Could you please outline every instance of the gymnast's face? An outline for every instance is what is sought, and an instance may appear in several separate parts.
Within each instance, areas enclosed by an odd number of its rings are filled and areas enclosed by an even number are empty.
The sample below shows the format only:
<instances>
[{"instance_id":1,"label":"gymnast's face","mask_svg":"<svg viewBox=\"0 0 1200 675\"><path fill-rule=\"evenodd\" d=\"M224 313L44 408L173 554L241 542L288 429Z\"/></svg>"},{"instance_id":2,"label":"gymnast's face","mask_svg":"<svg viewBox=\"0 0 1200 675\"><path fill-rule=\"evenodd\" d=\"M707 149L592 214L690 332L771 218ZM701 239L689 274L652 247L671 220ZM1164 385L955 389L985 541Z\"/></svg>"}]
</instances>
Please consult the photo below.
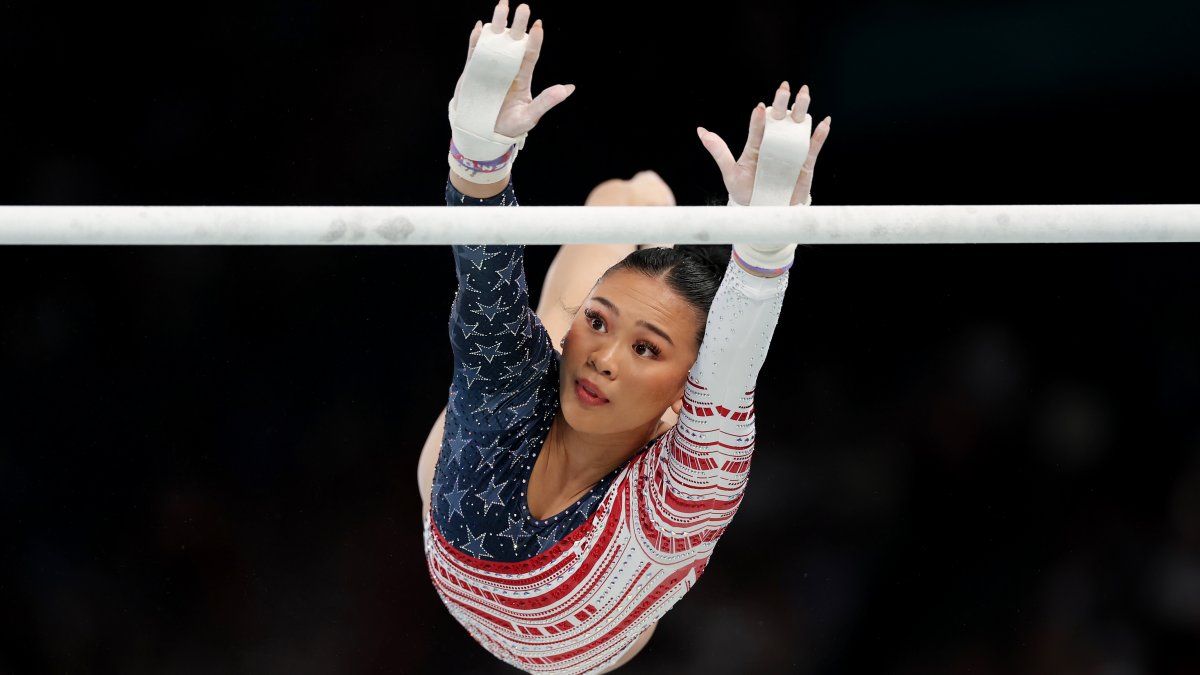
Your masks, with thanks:
<instances>
[{"instance_id":1,"label":"gymnast's face","mask_svg":"<svg viewBox=\"0 0 1200 675\"><path fill-rule=\"evenodd\" d=\"M560 372L560 403L566 421L575 430L588 433L639 432L654 428L666 409L678 406L682 398L688 373L696 358L699 346L696 339L700 314L663 281L634 271L617 270L609 273L598 282L575 316L565 343Z\"/></svg>"}]
</instances>

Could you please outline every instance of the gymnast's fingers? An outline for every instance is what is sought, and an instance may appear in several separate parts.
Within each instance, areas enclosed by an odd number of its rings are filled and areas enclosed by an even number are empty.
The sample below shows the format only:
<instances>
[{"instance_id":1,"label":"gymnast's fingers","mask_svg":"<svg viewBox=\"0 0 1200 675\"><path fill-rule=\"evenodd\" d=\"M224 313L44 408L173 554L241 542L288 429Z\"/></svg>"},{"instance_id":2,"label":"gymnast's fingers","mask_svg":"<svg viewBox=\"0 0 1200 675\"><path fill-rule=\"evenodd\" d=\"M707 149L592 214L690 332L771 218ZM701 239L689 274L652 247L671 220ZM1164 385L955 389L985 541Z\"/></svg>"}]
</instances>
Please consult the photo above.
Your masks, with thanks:
<instances>
[{"instance_id":1,"label":"gymnast's fingers","mask_svg":"<svg viewBox=\"0 0 1200 675\"><path fill-rule=\"evenodd\" d=\"M811 138L809 153L803 166L790 202L793 206L807 201L809 197L817 158L822 147L829 134L831 123L831 117L826 117L815 129Z\"/></svg>"},{"instance_id":2,"label":"gymnast's fingers","mask_svg":"<svg viewBox=\"0 0 1200 675\"><path fill-rule=\"evenodd\" d=\"M701 127L697 127L697 135L706 149L716 162L721 173L724 181L727 186L732 183L736 169L736 163L726 143L720 136Z\"/></svg>"},{"instance_id":3,"label":"gymnast's fingers","mask_svg":"<svg viewBox=\"0 0 1200 675\"><path fill-rule=\"evenodd\" d=\"M527 109L531 120L535 125L544 114L570 96L575 89L575 85L571 84L564 85L558 84L547 88L531 101Z\"/></svg>"},{"instance_id":4,"label":"gymnast's fingers","mask_svg":"<svg viewBox=\"0 0 1200 675\"><path fill-rule=\"evenodd\" d=\"M766 108L761 102L752 111L746 144L738 161L743 162L748 162L756 166L765 130Z\"/></svg>"},{"instance_id":5,"label":"gymnast's fingers","mask_svg":"<svg viewBox=\"0 0 1200 675\"><path fill-rule=\"evenodd\" d=\"M516 77L518 84L526 87L530 86L534 69L540 55L540 51L544 36L540 18L534 24L529 34L529 40L526 47L522 63Z\"/></svg>"},{"instance_id":6,"label":"gymnast's fingers","mask_svg":"<svg viewBox=\"0 0 1200 675\"><path fill-rule=\"evenodd\" d=\"M787 112L790 95L790 89L788 84L785 80L776 91L772 105L772 117L777 120L783 119Z\"/></svg>"},{"instance_id":7,"label":"gymnast's fingers","mask_svg":"<svg viewBox=\"0 0 1200 675\"><path fill-rule=\"evenodd\" d=\"M468 48L467 61L469 62L474 51L478 43L480 35L482 34L482 29L483 25L481 21L477 21L470 35Z\"/></svg>"},{"instance_id":8,"label":"gymnast's fingers","mask_svg":"<svg viewBox=\"0 0 1200 675\"><path fill-rule=\"evenodd\" d=\"M811 137L808 156L806 160L803 168L811 173L814 170L818 155L824 144L830 132L831 124L831 117L827 116L818 124Z\"/></svg>"},{"instance_id":9,"label":"gymnast's fingers","mask_svg":"<svg viewBox=\"0 0 1200 675\"><path fill-rule=\"evenodd\" d=\"M528 4L522 3L516 8L510 30L510 37L514 40L519 40L524 36L530 16L530 8Z\"/></svg>"},{"instance_id":10,"label":"gymnast's fingers","mask_svg":"<svg viewBox=\"0 0 1200 675\"><path fill-rule=\"evenodd\" d=\"M491 23L491 28L494 33L503 33L507 27L507 20L509 8L507 0L500 0L497 4L495 8Z\"/></svg>"},{"instance_id":11,"label":"gymnast's fingers","mask_svg":"<svg viewBox=\"0 0 1200 675\"><path fill-rule=\"evenodd\" d=\"M798 123L802 123L808 111L811 101L810 91L808 87L805 83L800 89L796 96L791 112L793 120Z\"/></svg>"}]
</instances>

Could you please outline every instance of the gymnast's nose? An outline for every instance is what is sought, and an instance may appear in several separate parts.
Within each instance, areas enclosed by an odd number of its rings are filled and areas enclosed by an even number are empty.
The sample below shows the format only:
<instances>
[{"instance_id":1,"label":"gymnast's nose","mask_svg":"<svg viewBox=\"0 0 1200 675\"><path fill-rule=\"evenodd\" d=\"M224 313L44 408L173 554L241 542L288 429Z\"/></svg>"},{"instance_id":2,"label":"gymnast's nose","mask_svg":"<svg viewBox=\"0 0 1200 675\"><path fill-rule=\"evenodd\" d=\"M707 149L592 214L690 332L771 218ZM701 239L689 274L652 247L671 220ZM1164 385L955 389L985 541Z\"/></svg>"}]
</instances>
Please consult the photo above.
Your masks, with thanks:
<instances>
[{"instance_id":1,"label":"gymnast's nose","mask_svg":"<svg viewBox=\"0 0 1200 675\"><path fill-rule=\"evenodd\" d=\"M616 360L613 352L615 348L615 344L611 343L592 352L589 359L590 365L599 373L610 379L615 378L617 371Z\"/></svg>"}]
</instances>

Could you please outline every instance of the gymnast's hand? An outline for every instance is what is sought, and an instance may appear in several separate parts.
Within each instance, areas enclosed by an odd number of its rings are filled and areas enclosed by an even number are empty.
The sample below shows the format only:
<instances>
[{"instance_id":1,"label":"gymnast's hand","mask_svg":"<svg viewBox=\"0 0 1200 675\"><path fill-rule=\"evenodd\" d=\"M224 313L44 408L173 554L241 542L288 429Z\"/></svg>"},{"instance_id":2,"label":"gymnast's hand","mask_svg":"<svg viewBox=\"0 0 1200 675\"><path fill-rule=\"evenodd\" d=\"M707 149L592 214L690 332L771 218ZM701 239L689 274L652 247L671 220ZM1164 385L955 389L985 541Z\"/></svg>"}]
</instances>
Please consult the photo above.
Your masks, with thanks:
<instances>
[{"instance_id":1,"label":"gymnast's hand","mask_svg":"<svg viewBox=\"0 0 1200 675\"><path fill-rule=\"evenodd\" d=\"M544 114L567 98L575 89L574 85L557 84L543 90L535 99L532 95L532 78L534 69L539 57L544 34L540 18L533 25L528 34L529 39L520 68L501 106L494 131L505 136L517 138L534 128ZM530 16L530 7L523 3L516 8L511 27L506 28L509 9L508 0L501 0L496 6L488 30L518 41L524 37ZM469 62L485 28L482 22L477 22L470 36L467 60ZM462 82L461 75L454 91L458 98Z\"/></svg>"},{"instance_id":2,"label":"gymnast's hand","mask_svg":"<svg viewBox=\"0 0 1200 675\"><path fill-rule=\"evenodd\" d=\"M718 135L701 127L697 127L697 133L704 146L716 161L731 199L740 205L749 205L752 197L760 149L763 139L768 111L763 103L759 103L752 112L747 141L740 157L735 161L725 141ZM829 133L832 118L826 117L814 130L810 139L809 150L790 200L791 205L805 203L809 196L816 159ZM792 121L799 124L804 121L811 100L807 85L803 86L797 94L792 109L788 110L790 90L787 82L783 82L776 92L770 113L779 121L790 115Z\"/></svg>"}]
</instances>

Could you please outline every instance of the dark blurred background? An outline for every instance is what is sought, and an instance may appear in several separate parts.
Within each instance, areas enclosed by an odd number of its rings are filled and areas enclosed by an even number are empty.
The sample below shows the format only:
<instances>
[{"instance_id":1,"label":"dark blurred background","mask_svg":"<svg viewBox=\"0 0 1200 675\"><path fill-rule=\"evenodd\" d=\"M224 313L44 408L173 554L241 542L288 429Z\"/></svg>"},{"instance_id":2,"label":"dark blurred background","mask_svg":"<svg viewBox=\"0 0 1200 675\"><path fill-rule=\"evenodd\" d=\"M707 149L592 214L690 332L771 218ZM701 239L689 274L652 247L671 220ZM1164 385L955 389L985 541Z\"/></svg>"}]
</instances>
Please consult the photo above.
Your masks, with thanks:
<instances>
[{"instance_id":1,"label":"dark blurred background","mask_svg":"<svg viewBox=\"0 0 1200 675\"><path fill-rule=\"evenodd\" d=\"M759 448L746 500L703 580L663 621L649 646L623 673L1200 673L1200 244L981 246L831 246L803 248L759 391ZM455 280L449 250L398 247L0 247L0 673L507 673L452 620L429 584L422 553L415 460L450 382L446 323ZM812 86L814 116L835 118L812 191L817 204L1196 203L1200 4L1192 2L858 0L834 5L744 0L723 5L551 3L533 6L548 34L534 85L574 82L579 90L533 132L516 168L516 189L525 205L579 204L600 180L656 169L686 206L724 197L718 173L693 133L702 124L741 148L750 109L783 79ZM0 4L0 204L439 205L449 133L445 113L473 22L491 15L488 2L424 4L270 0L246 3ZM555 249L530 247L530 285L536 290Z\"/></svg>"}]
</instances>

